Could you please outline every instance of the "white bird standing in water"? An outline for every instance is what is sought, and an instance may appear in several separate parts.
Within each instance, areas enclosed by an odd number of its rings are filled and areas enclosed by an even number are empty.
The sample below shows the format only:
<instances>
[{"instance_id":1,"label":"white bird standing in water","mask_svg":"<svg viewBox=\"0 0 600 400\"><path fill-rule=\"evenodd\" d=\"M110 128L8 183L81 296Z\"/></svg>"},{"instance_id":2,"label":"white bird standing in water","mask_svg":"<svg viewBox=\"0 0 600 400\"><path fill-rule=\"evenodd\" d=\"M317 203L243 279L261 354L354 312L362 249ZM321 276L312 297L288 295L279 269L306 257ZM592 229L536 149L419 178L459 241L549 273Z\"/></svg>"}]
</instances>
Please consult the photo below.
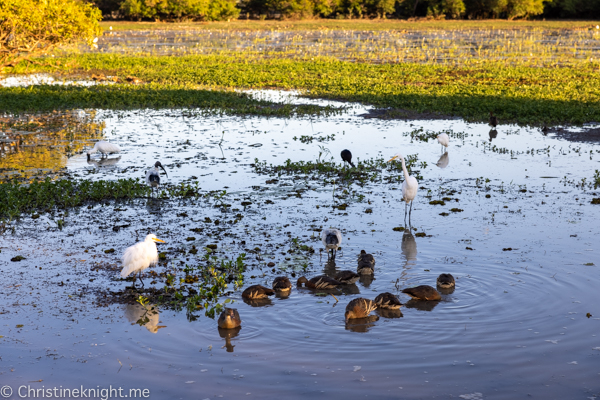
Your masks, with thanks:
<instances>
[{"instance_id":1,"label":"white bird standing in water","mask_svg":"<svg viewBox=\"0 0 600 400\"><path fill-rule=\"evenodd\" d=\"M123 268L120 275L123 279L132 274L137 272L142 285L144 285L141 279L141 272L145 269L152 265L155 265L158 261L158 254L155 242L165 243L164 241L159 239L153 234L150 234L146 236L145 240L127 248L122 257ZM134 281L134 285L137 278Z\"/></svg>"},{"instance_id":2,"label":"white bird standing in water","mask_svg":"<svg viewBox=\"0 0 600 400\"><path fill-rule=\"evenodd\" d=\"M158 160L155 164L154 168L151 169L146 172L146 183L150 186L151 186L153 190L159 186L160 182L159 167L164 171L168 179L168 175L166 171L162 165Z\"/></svg>"},{"instance_id":3,"label":"white bird standing in water","mask_svg":"<svg viewBox=\"0 0 600 400\"><path fill-rule=\"evenodd\" d=\"M447 148L449 144L449 136L445 133L441 133L441 134L437 136L437 140L442 146L442 151L444 151L444 148Z\"/></svg>"},{"instance_id":4,"label":"white bird standing in water","mask_svg":"<svg viewBox=\"0 0 600 400\"><path fill-rule=\"evenodd\" d=\"M410 202L409 221L412 210L412 204L417 194L418 186L418 182L416 178L409 175L406 167L404 157L399 153L398 153L387 162L395 161L398 157L401 159L402 167L405 179L402 185L402 190L403 200L406 202L405 207L405 221L406 219L407 206Z\"/></svg>"},{"instance_id":5,"label":"white bird standing in water","mask_svg":"<svg viewBox=\"0 0 600 400\"><path fill-rule=\"evenodd\" d=\"M120 148L116 145L103 140L99 140L101 141L96 142L94 146L91 150L87 151L87 155L88 161L91 157L91 154L98 152L102 153L102 157L106 156L113 153L120 153Z\"/></svg>"},{"instance_id":6,"label":"white bird standing in water","mask_svg":"<svg viewBox=\"0 0 600 400\"><path fill-rule=\"evenodd\" d=\"M332 257L334 260L337 250L341 244L342 240L342 235L339 229L333 228L326 228L328 229L323 229L322 234L322 242L328 254L329 259L329 251L332 250Z\"/></svg>"}]
</instances>

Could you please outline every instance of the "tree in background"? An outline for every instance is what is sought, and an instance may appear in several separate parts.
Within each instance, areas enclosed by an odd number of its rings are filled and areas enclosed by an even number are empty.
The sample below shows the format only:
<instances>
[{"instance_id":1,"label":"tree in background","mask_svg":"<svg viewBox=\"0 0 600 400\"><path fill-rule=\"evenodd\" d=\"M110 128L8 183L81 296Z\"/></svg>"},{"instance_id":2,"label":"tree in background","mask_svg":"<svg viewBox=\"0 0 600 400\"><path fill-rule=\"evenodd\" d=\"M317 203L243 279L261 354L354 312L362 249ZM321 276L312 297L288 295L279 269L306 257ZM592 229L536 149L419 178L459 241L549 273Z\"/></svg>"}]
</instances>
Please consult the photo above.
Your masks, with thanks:
<instances>
[{"instance_id":1,"label":"tree in background","mask_svg":"<svg viewBox=\"0 0 600 400\"><path fill-rule=\"evenodd\" d=\"M14 65L21 60L47 53L60 45L69 44L79 41L84 41L92 47L102 31L98 24L102 16L100 10L90 4L77 0L0 0L0 67Z\"/></svg>"},{"instance_id":2,"label":"tree in background","mask_svg":"<svg viewBox=\"0 0 600 400\"><path fill-rule=\"evenodd\" d=\"M124 0L120 6L120 10L125 17L141 20L141 19L166 20L196 19L207 20L225 20L238 17L240 11L236 6L236 0Z\"/></svg>"}]
</instances>

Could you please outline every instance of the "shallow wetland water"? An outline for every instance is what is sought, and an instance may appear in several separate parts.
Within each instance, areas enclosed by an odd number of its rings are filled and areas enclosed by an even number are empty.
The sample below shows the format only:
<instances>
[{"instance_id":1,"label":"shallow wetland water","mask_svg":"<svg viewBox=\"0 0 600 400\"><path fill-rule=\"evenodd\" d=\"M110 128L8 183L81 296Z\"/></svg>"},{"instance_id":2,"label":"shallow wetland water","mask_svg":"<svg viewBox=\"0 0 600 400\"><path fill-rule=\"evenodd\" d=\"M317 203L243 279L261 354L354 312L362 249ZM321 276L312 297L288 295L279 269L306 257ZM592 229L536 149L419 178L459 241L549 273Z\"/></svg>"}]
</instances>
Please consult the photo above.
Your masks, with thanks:
<instances>
[{"instance_id":1,"label":"shallow wetland water","mask_svg":"<svg viewBox=\"0 0 600 400\"><path fill-rule=\"evenodd\" d=\"M203 192L227 190L222 200L211 196L194 200L140 199L128 202L112 202L20 219L3 236L0 258L2 276L0 382L14 386L148 388L154 398L357 398L448 398L481 399L532 398L595 398L600 395L600 308L598 243L600 206L590 203L600 192L589 185L600 162L600 146L596 143L568 141L536 129L501 125L494 134L486 124L471 124L458 120L416 121L381 120L361 117L368 110L351 104L345 114L326 118L278 119L206 116L191 110L113 112L101 110L80 114L103 126L104 138L121 146L122 155L105 165L88 163L83 150L94 141L73 136L62 173L73 178L104 179L141 176L158 159L169 172L168 183L197 182ZM203 250L194 255L189 250L216 243L219 258L247 253L243 287L257 283L269 286L276 275L312 276L356 267L356 258L362 248L376 256L375 280L362 281L332 296L294 288L288 298L274 298L261 306L242 302L240 289L227 295L243 319L241 331L219 332L215 320L203 316L189 322L185 312L162 308L145 320L140 304L105 300L105 294L125 291L132 283L117 278L121 252L151 231L168 243L158 247L168 258L144 274L145 287L163 288L165 281L149 275L202 262ZM412 171L419 171L420 189L412 211L412 226L402 232L404 212L398 174L384 169L362 184L342 177L327 178L299 173L258 174L255 160L275 165L335 157L345 148L351 149L356 160L388 159L398 152L419 157ZM410 300L400 290L420 284L433 285L442 271L457 277L456 289L437 304L404 304L399 315L381 315L369 322L344 324L344 308L351 299L388 291L398 294L403 304ZM319 229L330 226L342 229L344 240L334 266L320 250ZM420 140L418 135L447 131L452 139L445 157L435 139ZM314 253L291 251L294 239L315 249ZM57 218L64 218L63 230L57 229ZM218 208L220 200L232 206ZM26 259L10 262L18 254ZM267 91L264 96L281 96Z\"/></svg>"}]
</instances>

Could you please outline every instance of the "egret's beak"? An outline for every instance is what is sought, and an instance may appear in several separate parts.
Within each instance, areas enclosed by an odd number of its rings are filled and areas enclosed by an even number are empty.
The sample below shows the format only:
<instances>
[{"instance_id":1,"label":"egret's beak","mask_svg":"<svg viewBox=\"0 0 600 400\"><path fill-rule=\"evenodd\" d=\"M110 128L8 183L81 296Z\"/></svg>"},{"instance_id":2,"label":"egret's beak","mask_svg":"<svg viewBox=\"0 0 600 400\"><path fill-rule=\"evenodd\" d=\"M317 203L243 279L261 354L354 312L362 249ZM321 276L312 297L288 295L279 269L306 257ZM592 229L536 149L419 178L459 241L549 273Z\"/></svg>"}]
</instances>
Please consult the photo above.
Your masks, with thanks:
<instances>
[{"instance_id":1,"label":"egret's beak","mask_svg":"<svg viewBox=\"0 0 600 400\"><path fill-rule=\"evenodd\" d=\"M168 179L168 175L166 171L162 165L160 165L160 168L165 172L165 176L166 174Z\"/></svg>"},{"instance_id":2,"label":"egret's beak","mask_svg":"<svg viewBox=\"0 0 600 400\"><path fill-rule=\"evenodd\" d=\"M168 326L156 326L156 328L157 330L162 328L166 328Z\"/></svg>"},{"instance_id":3,"label":"egret's beak","mask_svg":"<svg viewBox=\"0 0 600 400\"><path fill-rule=\"evenodd\" d=\"M157 238L153 238L152 240L154 240L156 242L164 243L166 242L162 240Z\"/></svg>"},{"instance_id":4,"label":"egret's beak","mask_svg":"<svg viewBox=\"0 0 600 400\"><path fill-rule=\"evenodd\" d=\"M387 161L390 162L396 160L398 157L399 156L395 156L393 157L389 160Z\"/></svg>"}]
</instances>

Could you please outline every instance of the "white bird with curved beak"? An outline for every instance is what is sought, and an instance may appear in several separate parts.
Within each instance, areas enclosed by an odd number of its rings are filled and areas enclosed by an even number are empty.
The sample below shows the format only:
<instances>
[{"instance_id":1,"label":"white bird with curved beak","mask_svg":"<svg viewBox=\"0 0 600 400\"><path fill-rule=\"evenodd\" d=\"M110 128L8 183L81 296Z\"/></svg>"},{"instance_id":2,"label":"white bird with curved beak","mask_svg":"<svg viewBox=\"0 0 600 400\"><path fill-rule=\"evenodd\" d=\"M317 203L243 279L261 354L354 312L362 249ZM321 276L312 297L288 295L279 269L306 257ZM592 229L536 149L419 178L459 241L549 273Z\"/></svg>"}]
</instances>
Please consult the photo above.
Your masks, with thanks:
<instances>
[{"instance_id":1,"label":"white bird with curved beak","mask_svg":"<svg viewBox=\"0 0 600 400\"><path fill-rule=\"evenodd\" d=\"M120 153L120 147L116 145L103 140L99 140L101 141L96 142L94 146L91 150L87 151L87 159L90 160L92 154L97 152L101 153L103 158L109 154L116 153Z\"/></svg>"},{"instance_id":2,"label":"white bird with curved beak","mask_svg":"<svg viewBox=\"0 0 600 400\"><path fill-rule=\"evenodd\" d=\"M158 239L153 233L146 236L145 240L127 248L122 257L123 268L120 274L121 278L125 278L131 274L137 272L140 280L144 286L141 276L141 272L152 265L155 265L158 261L158 254L155 242L166 243L162 240ZM137 279L134 279L134 284Z\"/></svg>"},{"instance_id":3,"label":"white bird with curved beak","mask_svg":"<svg viewBox=\"0 0 600 400\"><path fill-rule=\"evenodd\" d=\"M168 179L168 175L166 171L160 162L161 161L157 161L155 164L154 168L151 169L146 172L146 183L154 189L156 187L158 191L158 186L160 185L160 181L159 168L161 168L164 172Z\"/></svg>"},{"instance_id":4,"label":"white bird with curved beak","mask_svg":"<svg viewBox=\"0 0 600 400\"><path fill-rule=\"evenodd\" d=\"M409 175L405 163L404 157L399 152L387 161L389 162L393 161L399 158L401 159L402 167L405 179L402 185L402 190L403 200L406 202L405 207L405 221L406 219L407 206L410 202L409 221L412 210L412 204L417 194L418 186L418 182L416 178Z\"/></svg>"}]
</instances>

